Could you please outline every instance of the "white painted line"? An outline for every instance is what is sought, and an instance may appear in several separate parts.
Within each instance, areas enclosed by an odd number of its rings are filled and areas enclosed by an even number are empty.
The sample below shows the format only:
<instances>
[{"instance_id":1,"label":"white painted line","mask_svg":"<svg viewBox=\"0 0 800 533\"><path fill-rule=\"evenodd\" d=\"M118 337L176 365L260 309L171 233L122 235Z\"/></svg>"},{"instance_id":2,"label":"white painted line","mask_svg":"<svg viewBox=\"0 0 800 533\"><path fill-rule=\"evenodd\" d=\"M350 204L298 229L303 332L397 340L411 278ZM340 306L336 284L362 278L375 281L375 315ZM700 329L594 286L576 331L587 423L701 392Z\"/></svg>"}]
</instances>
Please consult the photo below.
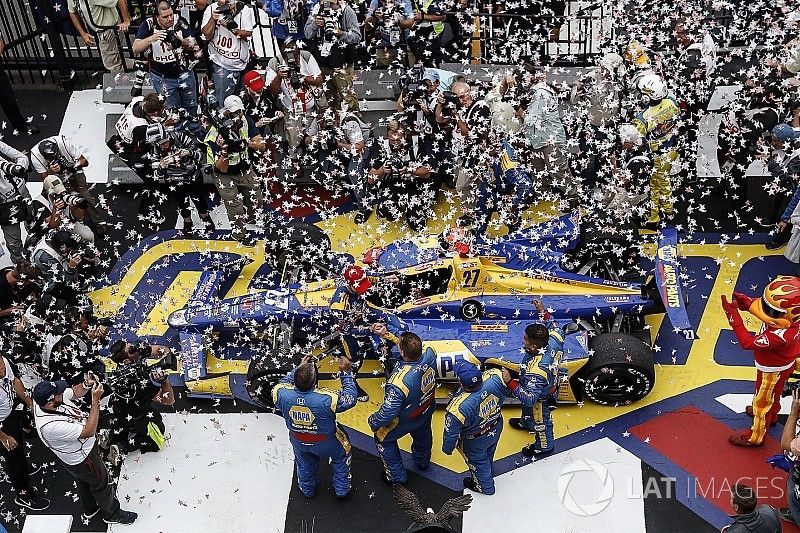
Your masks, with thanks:
<instances>
[{"instance_id":1,"label":"white painted line","mask_svg":"<svg viewBox=\"0 0 800 533\"><path fill-rule=\"evenodd\" d=\"M737 413L745 413L745 407L752 404L753 394L735 394L731 393L720 396L716 398L717 401ZM789 414L791 406L792 400L791 396L781 398L781 414Z\"/></svg>"}]
</instances>

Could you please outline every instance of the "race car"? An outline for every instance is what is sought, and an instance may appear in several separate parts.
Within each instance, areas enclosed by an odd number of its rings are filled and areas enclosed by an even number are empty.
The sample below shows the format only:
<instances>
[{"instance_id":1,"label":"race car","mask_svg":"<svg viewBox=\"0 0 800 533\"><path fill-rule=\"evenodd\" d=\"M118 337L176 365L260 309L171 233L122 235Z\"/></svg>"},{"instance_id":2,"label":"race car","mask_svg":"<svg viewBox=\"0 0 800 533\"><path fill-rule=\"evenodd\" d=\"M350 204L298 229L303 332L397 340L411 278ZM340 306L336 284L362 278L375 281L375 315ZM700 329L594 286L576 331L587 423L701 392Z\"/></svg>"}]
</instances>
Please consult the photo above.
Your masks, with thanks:
<instances>
[{"instance_id":1,"label":"race car","mask_svg":"<svg viewBox=\"0 0 800 533\"><path fill-rule=\"evenodd\" d=\"M579 233L572 218L562 217L495 243L478 243L474 253L431 252L425 246L397 243L384 251L368 250L364 263L374 265L378 285L387 288L368 295L366 305L379 314L389 314L401 320L437 353L437 377L440 383L455 383L453 369L457 360L463 357L485 367L505 367L515 373L523 354L520 349L525 326L539 318L533 300L541 300L566 333L563 357L559 363L557 401L573 403L588 399L607 405L629 404L646 396L654 387L655 377L649 334L643 316L666 311L674 326L692 335L684 302L677 261L677 233L672 228L661 231L652 279L646 283L604 279L590 275L599 258L591 258L574 271L564 270L562 256L579 248ZM182 377L192 396L230 396L268 404L270 387L305 353L326 348L323 341L343 330L340 316L329 311L339 281L333 273L325 280L296 282L297 277L283 275L279 284L245 296L219 300L216 294L229 274L222 269L204 272L189 306L171 313L167 324L179 332L183 356ZM292 262L285 256L281 264L285 272Z\"/></svg>"}]
</instances>

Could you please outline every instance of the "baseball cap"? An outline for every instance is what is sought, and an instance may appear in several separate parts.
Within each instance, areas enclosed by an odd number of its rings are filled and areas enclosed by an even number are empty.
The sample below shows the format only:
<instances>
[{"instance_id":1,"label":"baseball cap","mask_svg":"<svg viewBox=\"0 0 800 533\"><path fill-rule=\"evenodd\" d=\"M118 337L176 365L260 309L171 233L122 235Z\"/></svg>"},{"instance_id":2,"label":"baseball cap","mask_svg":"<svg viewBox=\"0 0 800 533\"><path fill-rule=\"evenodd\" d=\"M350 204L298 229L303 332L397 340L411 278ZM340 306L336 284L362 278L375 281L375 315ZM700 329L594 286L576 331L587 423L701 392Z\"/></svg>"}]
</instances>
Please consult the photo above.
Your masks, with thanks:
<instances>
[{"instance_id":1,"label":"baseball cap","mask_svg":"<svg viewBox=\"0 0 800 533\"><path fill-rule=\"evenodd\" d=\"M57 381L42 381L35 386L32 392L32 399L40 406L44 406L56 396L63 393L67 387L67 382L63 380Z\"/></svg>"},{"instance_id":2,"label":"baseball cap","mask_svg":"<svg viewBox=\"0 0 800 533\"><path fill-rule=\"evenodd\" d=\"M454 371L462 386L469 388L472 388L482 382L482 374L480 370L477 366L470 362L462 359L456 363Z\"/></svg>"},{"instance_id":3,"label":"baseball cap","mask_svg":"<svg viewBox=\"0 0 800 533\"><path fill-rule=\"evenodd\" d=\"M235 95L230 95L225 99L224 103L224 107L225 111L233 113L234 112L243 111L244 107L243 103L240 97Z\"/></svg>"},{"instance_id":4,"label":"baseball cap","mask_svg":"<svg viewBox=\"0 0 800 533\"><path fill-rule=\"evenodd\" d=\"M427 80L433 82L440 81L440 77L438 72L436 70L430 69L426 69L425 73L423 77L423 80Z\"/></svg>"},{"instance_id":5,"label":"baseball cap","mask_svg":"<svg viewBox=\"0 0 800 533\"><path fill-rule=\"evenodd\" d=\"M367 292L372 286L372 284L362 267L355 265L350 265L344 269L343 275L344 279L350 289L357 294L361 295Z\"/></svg>"},{"instance_id":6,"label":"baseball cap","mask_svg":"<svg viewBox=\"0 0 800 533\"><path fill-rule=\"evenodd\" d=\"M772 130L772 135L781 141L785 141L795 139L800 137L800 132L796 131L792 126L788 124L783 123L775 126Z\"/></svg>"},{"instance_id":7,"label":"baseball cap","mask_svg":"<svg viewBox=\"0 0 800 533\"><path fill-rule=\"evenodd\" d=\"M60 177L56 175L48 175L43 181L43 187L44 191L48 194L61 195L66 193L66 189Z\"/></svg>"},{"instance_id":8,"label":"baseball cap","mask_svg":"<svg viewBox=\"0 0 800 533\"><path fill-rule=\"evenodd\" d=\"M248 71L244 76L243 80L246 87L250 89L255 92L259 92L263 89L265 85L265 81L258 72L254 71Z\"/></svg>"}]
</instances>

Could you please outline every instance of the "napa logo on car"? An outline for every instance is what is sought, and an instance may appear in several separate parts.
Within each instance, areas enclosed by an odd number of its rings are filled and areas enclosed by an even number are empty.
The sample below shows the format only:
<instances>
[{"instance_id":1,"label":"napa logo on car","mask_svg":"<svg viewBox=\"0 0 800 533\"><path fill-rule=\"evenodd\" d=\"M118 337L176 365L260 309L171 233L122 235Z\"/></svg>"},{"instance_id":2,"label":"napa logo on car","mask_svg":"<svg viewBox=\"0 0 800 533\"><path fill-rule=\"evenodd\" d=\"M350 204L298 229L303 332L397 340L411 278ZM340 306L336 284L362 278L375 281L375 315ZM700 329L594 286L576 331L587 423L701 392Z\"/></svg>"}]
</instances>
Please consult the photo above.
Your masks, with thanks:
<instances>
[{"instance_id":1,"label":"napa logo on car","mask_svg":"<svg viewBox=\"0 0 800 533\"><path fill-rule=\"evenodd\" d=\"M292 421L293 425L300 426L307 428L314 425L315 417L308 406L295 405L290 408L289 413L290 418Z\"/></svg>"},{"instance_id":2,"label":"napa logo on car","mask_svg":"<svg viewBox=\"0 0 800 533\"><path fill-rule=\"evenodd\" d=\"M676 262L677 254L677 250L675 246L669 244L663 246L658 249L658 257L663 261L660 265L660 269L662 273L662 300L667 307L674 308L680 308L681 306L678 273Z\"/></svg>"},{"instance_id":3,"label":"napa logo on car","mask_svg":"<svg viewBox=\"0 0 800 533\"><path fill-rule=\"evenodd\" d=\"M472 324L470 327L471 331L476 332L499 332L508 333L508 324Z\"/></svg>"}]
</instances>

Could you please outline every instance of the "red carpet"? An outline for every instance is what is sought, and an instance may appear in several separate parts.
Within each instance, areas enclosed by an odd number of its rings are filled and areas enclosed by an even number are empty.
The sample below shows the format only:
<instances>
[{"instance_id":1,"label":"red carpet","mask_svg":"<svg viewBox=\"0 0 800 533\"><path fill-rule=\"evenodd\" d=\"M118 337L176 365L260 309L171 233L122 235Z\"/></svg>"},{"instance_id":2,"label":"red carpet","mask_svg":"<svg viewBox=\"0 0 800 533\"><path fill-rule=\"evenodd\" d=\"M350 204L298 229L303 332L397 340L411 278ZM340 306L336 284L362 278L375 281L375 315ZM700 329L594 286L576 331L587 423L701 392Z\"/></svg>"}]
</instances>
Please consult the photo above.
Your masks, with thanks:
<instances>
[{"instance_id":1,"label":"red carpet","mask_svg":"<svg viewBox=\"0 0 800 533\"><path fill-rule=\"evenodd\" d=\"M341 206L350 200L350 196L346 194L333 192L321 186L306 186L286 187L276 182L270 182L269 187L270 196L272 200L270 206L274 209L278 210L291 217L304 217L331 210Z\"/></svg>"},{"instance_id":2,"label":"red carpet","mask_svg":"<svg viewBox=\"0 0 800 533\"><path fill-rule=\"evenodd\" d=\"M688 489L690 497L706 498L726 513L733 514L730 504L730 487L738 483L746 484L756 489L760 503L766 503L778 508L786 505L786 473L767 464L765 459L779 452L781 443L768 436L764 446L757 448L739 448L728 443L728 437L733 433L730 427L695 407L690 406L673 412L665 414L631 429L631 433L646 442L665 457L690 473L696 478L695 486ZM800 532L800 529L783 522L783 532Z\"/></svg>"}]
</instances>

